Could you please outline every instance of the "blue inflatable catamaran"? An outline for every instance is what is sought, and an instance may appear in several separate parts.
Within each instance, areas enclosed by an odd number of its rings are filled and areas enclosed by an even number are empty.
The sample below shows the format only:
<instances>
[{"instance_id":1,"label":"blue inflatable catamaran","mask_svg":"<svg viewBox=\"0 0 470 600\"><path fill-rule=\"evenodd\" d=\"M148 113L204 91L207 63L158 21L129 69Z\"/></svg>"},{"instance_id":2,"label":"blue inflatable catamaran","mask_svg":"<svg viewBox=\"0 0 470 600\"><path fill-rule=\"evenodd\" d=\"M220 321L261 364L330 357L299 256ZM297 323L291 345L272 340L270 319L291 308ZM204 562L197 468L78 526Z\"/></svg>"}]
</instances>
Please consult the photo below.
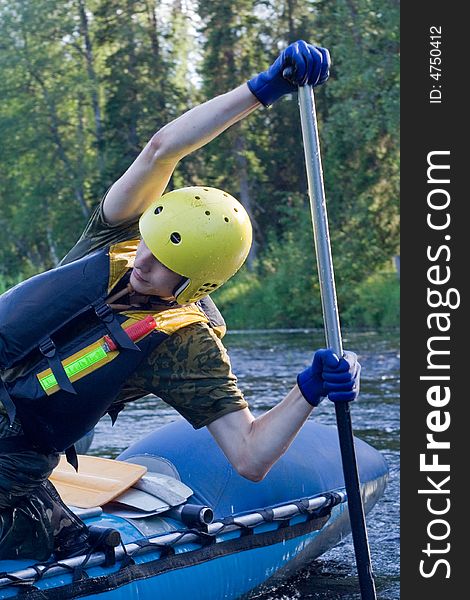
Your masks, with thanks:
<instances>
[{"instance_id":1,"label":"blue inflatable catamaran","mask_svg":"<svg viewBox=\"0 0 470 600\"><path fill-rule=\"evenodd\" d=\"M127 449L118 460L146 466L147 487L141 483L113 502L100 507L75 510L86 523L116 530L121 534L121 544L106 550L58 562L36 563L32 561L0 561L0 598L57 599L91 597L106 600L184 600L215 600L240 598L287 578L329 549L350 532L347 497L345 490L336 428L307 422L289 449L262 482L254 483L244 479L235 472L206 429L196 431L182 419L165 426ZM355 442L365 511L369 512L384 492L388 474L386 463L379 452L357 438ZM141 504L153 494L153 504ZM158 482L157 489L148 484ZM181 497L181 489L189 490Z\"/></svg>"}]
</instances>

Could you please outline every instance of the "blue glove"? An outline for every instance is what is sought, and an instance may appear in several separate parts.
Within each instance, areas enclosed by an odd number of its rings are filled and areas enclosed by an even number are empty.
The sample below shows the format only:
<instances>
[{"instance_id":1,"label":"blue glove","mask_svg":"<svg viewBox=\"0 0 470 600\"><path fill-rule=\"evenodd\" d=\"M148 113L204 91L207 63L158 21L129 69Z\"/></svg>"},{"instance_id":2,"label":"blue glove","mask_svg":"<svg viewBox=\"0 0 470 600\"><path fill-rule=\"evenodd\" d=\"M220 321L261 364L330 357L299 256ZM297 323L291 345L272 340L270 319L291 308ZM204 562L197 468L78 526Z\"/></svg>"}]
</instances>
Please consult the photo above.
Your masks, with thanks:
<instances>
[{"instance_id":1,"label":"blue glove","mask_svg":"<svg viewBox=\"0 0 470 600\"><path fill-rule=\"evenodd\" d=\"M329 51L325 48L313 46L301 40L289 45L279 56L269 69L259 74L247 82L250 90L263 105L269 106L283 95L297 91L297 87L308 84L314 86L324 83L329 78L330 58ZM289 68L285 74L287 78L284 77L285 68Z\"/></svg>"},{"instance_id":2,"label":"blue glove","mask_svg":"<svg viewBox=\"0 0 470 600\"><path fill-rule=\"evenodd\" d=\"M297 377L297 384L304 398L313 406L317 406L326 396L334 402L350 402L356 399L359 393L361 365L357 362L357 355L351 352L345 352L341 359L330 349L316 351L313 360L312 365L300 373Z\"/></svg>"}]
</instances>

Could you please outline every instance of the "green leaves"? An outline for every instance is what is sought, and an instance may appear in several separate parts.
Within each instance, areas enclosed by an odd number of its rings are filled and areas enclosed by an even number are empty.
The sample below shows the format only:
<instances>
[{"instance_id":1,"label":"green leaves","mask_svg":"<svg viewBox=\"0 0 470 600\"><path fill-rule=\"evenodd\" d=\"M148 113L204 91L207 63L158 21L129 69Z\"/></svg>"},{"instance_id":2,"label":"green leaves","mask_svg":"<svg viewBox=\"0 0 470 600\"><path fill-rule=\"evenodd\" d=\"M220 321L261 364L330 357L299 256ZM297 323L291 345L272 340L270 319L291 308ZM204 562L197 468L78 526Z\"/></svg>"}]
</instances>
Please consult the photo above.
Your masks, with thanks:
<instances>
[{"instance_id":1,"label":"green leaves","mask_svg":"<svg viewBox=\"0 0 470 600\"><path fill-rule=\"evenodd\" d=\"M5 285L54 265L77 241L89 213L112 183L120 177L154 133L172 119L199 102L238 86L269 65L290 41L301 39L330 48L333 64L330 81L316 91L326 192L340 305L355 302L357 287L398 253L399 133L399 5L385 0L282 0L201 0L197 3L175 0L162 3L143 0L0 0L0 169L0 224L3 230L0 252L0 276ZM296 96L283 98L270 109L261 109L182 162L173 175L170 187L204 183L225 188L245 204L255 223L256 251L250 257L249 283L240 289L271 289L269 302L276 302L294 324L297 301L288 301L289 294L305 302L304 290L312 290L311 321L316 323L319 314L310 226L305 171Z\"/></svg>"}]
</instances>

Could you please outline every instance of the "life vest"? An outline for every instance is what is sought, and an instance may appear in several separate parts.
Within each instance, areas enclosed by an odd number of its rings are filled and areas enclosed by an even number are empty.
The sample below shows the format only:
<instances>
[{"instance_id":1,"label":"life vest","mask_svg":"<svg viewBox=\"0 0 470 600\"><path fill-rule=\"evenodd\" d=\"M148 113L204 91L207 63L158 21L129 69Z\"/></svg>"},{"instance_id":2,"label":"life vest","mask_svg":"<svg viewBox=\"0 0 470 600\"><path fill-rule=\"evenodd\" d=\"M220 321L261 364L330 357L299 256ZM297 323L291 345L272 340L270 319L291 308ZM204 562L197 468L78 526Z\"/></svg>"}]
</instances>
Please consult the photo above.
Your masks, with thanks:
<instances>
[{"instance_id":1,"label":"life vest","mask_svg":"<svg viewBox=\"0 0 470 600\"><path fill-rule=\"evenodd\" d=\"M170 307L163 305L156 310L153 304L149 310L139 308L119 313L112 310L106 300L133 265L138 240L131 240L102 249L73 262L32 277L0 296L0 398L12 421L18 415L28 443L44 451L64 451L93 428L110 409L124 383L155 348L177 330L192 323L204 322L219 332L224 330L223 319L213 303L207 298L196 304ZM156 327L133 343L126 332L127 328L149 317L153 317Z\"/></svg>"}]
</instances>

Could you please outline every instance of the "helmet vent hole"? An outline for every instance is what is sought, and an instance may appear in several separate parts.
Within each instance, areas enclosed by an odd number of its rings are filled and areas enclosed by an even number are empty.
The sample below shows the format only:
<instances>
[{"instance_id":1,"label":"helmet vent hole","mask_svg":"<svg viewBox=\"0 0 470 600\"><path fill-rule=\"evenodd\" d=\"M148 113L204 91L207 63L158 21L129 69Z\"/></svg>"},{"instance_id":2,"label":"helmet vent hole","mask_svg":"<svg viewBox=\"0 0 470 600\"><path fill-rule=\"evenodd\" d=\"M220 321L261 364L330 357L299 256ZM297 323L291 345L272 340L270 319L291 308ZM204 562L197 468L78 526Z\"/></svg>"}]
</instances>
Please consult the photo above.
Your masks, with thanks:
<instances>
[{"instance_id":1,"label":"helmet vent hole","mask_svg":"<svg viewBox=\"0 0 470 600\"><path fill-rule=\"evenodd\" d=\"M154 214L158 215L159 214L163 211L163 206L159 206L155 208L154 213Z\"/></svg>"},{"instance_id":2,"label":"helmet vent hole","mask_svg":"<svg viewBox=\"0 0 470 600\"><path fill-rule=\"evenodd\" d=\"M206 210L208 211L205 211L205 214L208 216L211 214L210 211Z\"/></svg>"},{"instance_id":3,"label":"helmet vent hole","mask_svg":"<svg viewBox=\"0 0 470 600\"><path fill-rule=\"evenodd\" d=\"M228 223L229 222L229 218L228 217L224 217L224 221Z\"/></svg>"},{"instance_id":4,"label":"helmet vent hole","mask_svg":"<svg viewBox=\"0 0 470 600\"><path fill-rule=\"evenodd\" d=\"M205 283L198 289L197 293L199 294L199 293L203 295L209 293L218 287L218 285L214 283Z\"/></svg>"},{"instance_id":5,"label":"helmet vent hole","mask_svg":"<svg viewBox=\"0 0 470 600\"><path fill-rule=\"evenodd\" d=\"M177 232L173 232L170 236L171 243L178 244L181 242L181 235Z\"/></svg>"},{"instance_id":6,"label":"helmet vent hole","mask_svg":"<svg viewBox=\"0 0 470 600\"><path fill-rule=\"evenodd\" d=\"M234 211L237 212L238 212L238 208L234 207Z\"/></svg>"},{"instance_id":7,"label":"helmet vent hole","mask_svg":"<svg viewBox=\"0 0 470 600\"><path fill-rule=\"evenodd\" d=\"M227 195L224 191L223 195L224 197L228 197L228 193Z\"/></svg>"},{"instance_id":8,"label":"helmet vent hole","mask_svg":"<svg viewBox=\"0 0 470 600\"><path fill-rule=\"evenodd\" d=\"M200 198L200 196L195 196L195 199L199 200Z\"/></svg>"},{"instance_id":9,"label":"helmet vent hole","mask_svg":"<svg viewBox=\"0 0 470 600\"><path fill-rule=\"evenodd\" d=\"M209 191L208 188L204 188L203 187L204 191Z\"/></svg>"}]
</instances>

